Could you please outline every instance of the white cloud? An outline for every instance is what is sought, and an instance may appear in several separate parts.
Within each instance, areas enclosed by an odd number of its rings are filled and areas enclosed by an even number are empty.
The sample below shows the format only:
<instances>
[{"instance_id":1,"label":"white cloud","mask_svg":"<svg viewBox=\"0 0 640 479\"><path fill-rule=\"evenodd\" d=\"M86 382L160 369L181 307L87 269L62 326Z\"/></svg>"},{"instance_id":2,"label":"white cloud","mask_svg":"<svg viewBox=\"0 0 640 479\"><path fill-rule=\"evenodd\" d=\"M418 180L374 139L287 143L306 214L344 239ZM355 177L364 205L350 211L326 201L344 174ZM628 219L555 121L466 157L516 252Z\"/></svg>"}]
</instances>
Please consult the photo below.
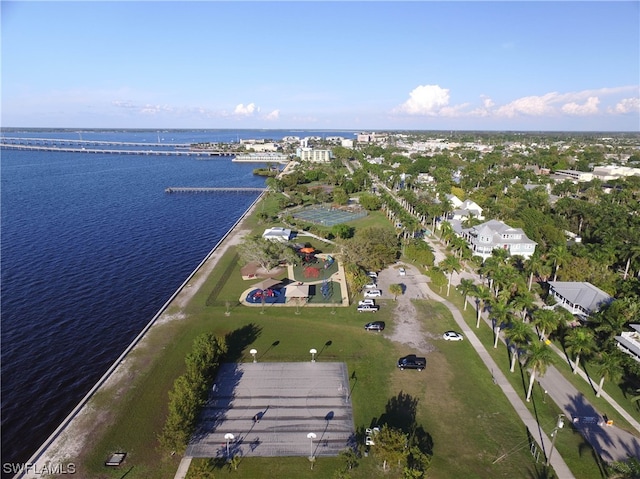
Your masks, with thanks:
<instances>
[{"instance_id":1,"label":"white cloud","mask_svg":"<svg viewBox=\"0 0 640 479\"><path fill-rule=\"evenodd\" d=\"M535 116L540 116L553 113L553 103L558 101L558 94L554 92L541 96L531 96L520 98L498 108L495 112L497 116L502 116L512 118L520 114Z\"/></svg>"},{"instance_id":2,"label":"white cloud","mask_svg":"<svg viewBox=\"0 0 640 479\"><path fill-rule=\"evenodd\" d=\"M277 120L279 117L279 110L275 110L265 116L265 119L270 120Z\"/></svg>"},{"instance_id":3,"label":"white cloud","mask_svg":"<svg viewBox=\"0 0 640 479\"><path fill-rule=\"evenodd\" d=\"M579 104L575 102L565 103L561 108L562 112L571 115L576 115L581 116L594 114L598 113L598 106L600 102L599 97L589 97L584 104Z\"/></svg>"},{"instance_id":4,"label":"white cloud","mask_svg":"<svg viewBox=\"0 0 640 479\"><path fill-rule=\"evenodd\" d=\"M249 116L253 115L254 112L258 112L259 108L253 103L251 103L247 105L246 106L241 103L242 104L239 104L235 107L234 114L238 115Z\"/></svg>"},{"instance_id":5,"label":"white cloud","mask_svg":"<svg viewBox=\"0 0 640 479\"><path fill-rule=\"evenodd\" d=\"M640 98L636 97L637 98L627 98L622 100L616 104L613 108L608 108L610 113L622 114L635 112L640 114Z\"/></svg>"},{"instance_id":6,"label":"white cloud","mask_svg":"<svg viewBox=\"0 0 640 479\"><path fill-rule=\"evenodd\" d=\"M435 115L439 113L442 108L448 106L449 100L449 90L442 88L438 85L420 85L410 92L410 98L396 109L397 112L413 115Z\"/></svg>"}]
</instances>

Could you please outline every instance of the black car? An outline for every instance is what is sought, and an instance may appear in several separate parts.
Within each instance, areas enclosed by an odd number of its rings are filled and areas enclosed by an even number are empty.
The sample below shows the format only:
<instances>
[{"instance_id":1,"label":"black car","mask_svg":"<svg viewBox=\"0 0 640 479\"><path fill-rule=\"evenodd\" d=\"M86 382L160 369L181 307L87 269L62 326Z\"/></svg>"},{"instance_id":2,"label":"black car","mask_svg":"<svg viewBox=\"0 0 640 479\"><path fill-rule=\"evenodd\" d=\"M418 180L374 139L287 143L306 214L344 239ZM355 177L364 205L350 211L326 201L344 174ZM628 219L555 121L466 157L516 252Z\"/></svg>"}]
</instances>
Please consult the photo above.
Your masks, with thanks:
<instances>
[{"instance_id":1,"label":"black car","mask_svg":"<svg viewBox=\"0 0 640 479\"><path fill-rule=\"evenodd\" d=\"M375 322L370 322L364 325L365 330L372 331L380 331L384 330L385 326L385 322L381 321L373 321Z\"/></svg>"},{"instance_id":2,"label":"black car","mask_svg":"<svg viewBox=\"0 0 640 479\"><path fill-rule=\"evenodd\" d=\"M401 370L408 369L416 369L421 372L425 368L426 364L426 358L422 357L418 357L412 354L413 355L408 355L399 359L397 365Z\"/></svg>"}]
</instances>

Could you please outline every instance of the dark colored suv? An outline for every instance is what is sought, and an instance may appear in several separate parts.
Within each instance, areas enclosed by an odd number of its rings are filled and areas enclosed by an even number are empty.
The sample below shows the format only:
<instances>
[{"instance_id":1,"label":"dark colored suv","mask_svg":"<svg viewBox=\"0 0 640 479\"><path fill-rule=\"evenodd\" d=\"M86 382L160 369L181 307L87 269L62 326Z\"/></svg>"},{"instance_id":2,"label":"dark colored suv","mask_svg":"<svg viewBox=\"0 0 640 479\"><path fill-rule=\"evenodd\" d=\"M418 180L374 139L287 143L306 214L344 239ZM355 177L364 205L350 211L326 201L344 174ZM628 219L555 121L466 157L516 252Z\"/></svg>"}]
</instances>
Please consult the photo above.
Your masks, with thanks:
<instances>
[{"instance_id":1,"label":"dark colored suv","mask_svg":"<svg viewBox=\"0 0 640 479\"><path fill-rule=\"evenodd\" d=\"M370 322L364 325L365 330L372 331L380 331L384 330L386 324L382 321L373 321L375 322Z\"/></svg>"},{"instance_id":2,"label":"dark colored suv","mask_svg":"<svg viewBox=\"0 0 640 479\"><path fill-rule=\"evenodd\" d=\"M401 370L408 369L416 369L421 372L425 368L426 364L426 358L422 357L418 357L412 354L413 355L408 355L399 359L397 365Z\"/></svg>"}]
</instances>

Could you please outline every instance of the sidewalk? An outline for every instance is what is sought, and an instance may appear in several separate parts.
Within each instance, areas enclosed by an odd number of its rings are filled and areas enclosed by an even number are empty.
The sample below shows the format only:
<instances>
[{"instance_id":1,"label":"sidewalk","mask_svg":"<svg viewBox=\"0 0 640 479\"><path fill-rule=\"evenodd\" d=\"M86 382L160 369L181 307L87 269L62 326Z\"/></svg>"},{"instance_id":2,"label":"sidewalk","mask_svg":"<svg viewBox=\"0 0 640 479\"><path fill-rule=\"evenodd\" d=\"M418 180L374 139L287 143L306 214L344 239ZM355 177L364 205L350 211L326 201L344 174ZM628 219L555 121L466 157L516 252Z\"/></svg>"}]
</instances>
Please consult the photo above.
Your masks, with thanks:
<instances>
[{"instance_id":1,"label":"sidewalk","mask_svg":"<svg viewBox=\"0 0 640 479\"><path fill-rule=\"evenodd\" d=\"M494 381L503 391L505 395L543 452L547 457L551 452L551 441L526 406L521 397L514 389L473 331L467 324L458 309L450 302L433 292L426 283L420 283L420 287L426 297L444 304L450 311L459 327L494 377ZM559 479L570 479L575 478L559 453L554 450L550 463Z\"/></svg>"},{"instance_id":2,"label":"sidewalk","mask_svg":"<svg viewBox=\"0 0 640 479\"><path fill-rule=\"evenodd\" d=\"M539 378L538 382L548 395L563 411L568 421L578 418L573 424L605 462L626 460L629 456L640 457L640 440L635 436L614 425L608 426L605 420L590 403L555 367L551 366L543 377ZM603 392L602 397L624 417L636 430L640 431L640 423L628 413L607 394ZM462 278L471 279L476 283L480 282L477 275L468 271L462 271L452 277L452 286L457 286ZM428 242L433 248L437 260L443 258L442 246L434 240ZM552 344L552 350L565 359L565 354ZM589 383L589 379L580 368L577 373ZM483 320L491 327L488 315L482 314ZM466 331L470 331L469 327L464 324ZM468 299L469 304L475 305ZM444 300L440 302L449 303ZM455 306L451 305L456 311Z\"/></svg>"}]
</instances>

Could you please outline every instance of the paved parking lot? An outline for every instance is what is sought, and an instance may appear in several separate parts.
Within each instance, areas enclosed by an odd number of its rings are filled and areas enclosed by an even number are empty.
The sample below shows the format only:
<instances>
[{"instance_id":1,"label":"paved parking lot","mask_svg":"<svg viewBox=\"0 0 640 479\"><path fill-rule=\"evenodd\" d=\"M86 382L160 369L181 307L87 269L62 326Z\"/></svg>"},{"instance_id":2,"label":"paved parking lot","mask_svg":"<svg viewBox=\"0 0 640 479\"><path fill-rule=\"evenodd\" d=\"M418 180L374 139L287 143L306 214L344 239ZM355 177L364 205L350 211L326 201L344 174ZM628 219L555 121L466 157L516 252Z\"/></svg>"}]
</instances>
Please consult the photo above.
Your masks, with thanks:
<instances>
[{"instance_id":1,"label":"paved parking lot","mask_svg":"<svg viewBox=\"0 0 640 479\"><path fill-rule=\"evenodd\" d=\"M186 456L197 457L225 457L227 445L226 434L232 434L235 438L229 441L229 451L231 455L268 457L281 456L335 456L354 441L354 426L350 394L350 387L346 363L307 362L290 363L255 363L223 364L214 385L214 389L201 417L199 426L186 451ZM308 433L315 433L316 439L308 439Z\"/></svg>"}]
</instances>

